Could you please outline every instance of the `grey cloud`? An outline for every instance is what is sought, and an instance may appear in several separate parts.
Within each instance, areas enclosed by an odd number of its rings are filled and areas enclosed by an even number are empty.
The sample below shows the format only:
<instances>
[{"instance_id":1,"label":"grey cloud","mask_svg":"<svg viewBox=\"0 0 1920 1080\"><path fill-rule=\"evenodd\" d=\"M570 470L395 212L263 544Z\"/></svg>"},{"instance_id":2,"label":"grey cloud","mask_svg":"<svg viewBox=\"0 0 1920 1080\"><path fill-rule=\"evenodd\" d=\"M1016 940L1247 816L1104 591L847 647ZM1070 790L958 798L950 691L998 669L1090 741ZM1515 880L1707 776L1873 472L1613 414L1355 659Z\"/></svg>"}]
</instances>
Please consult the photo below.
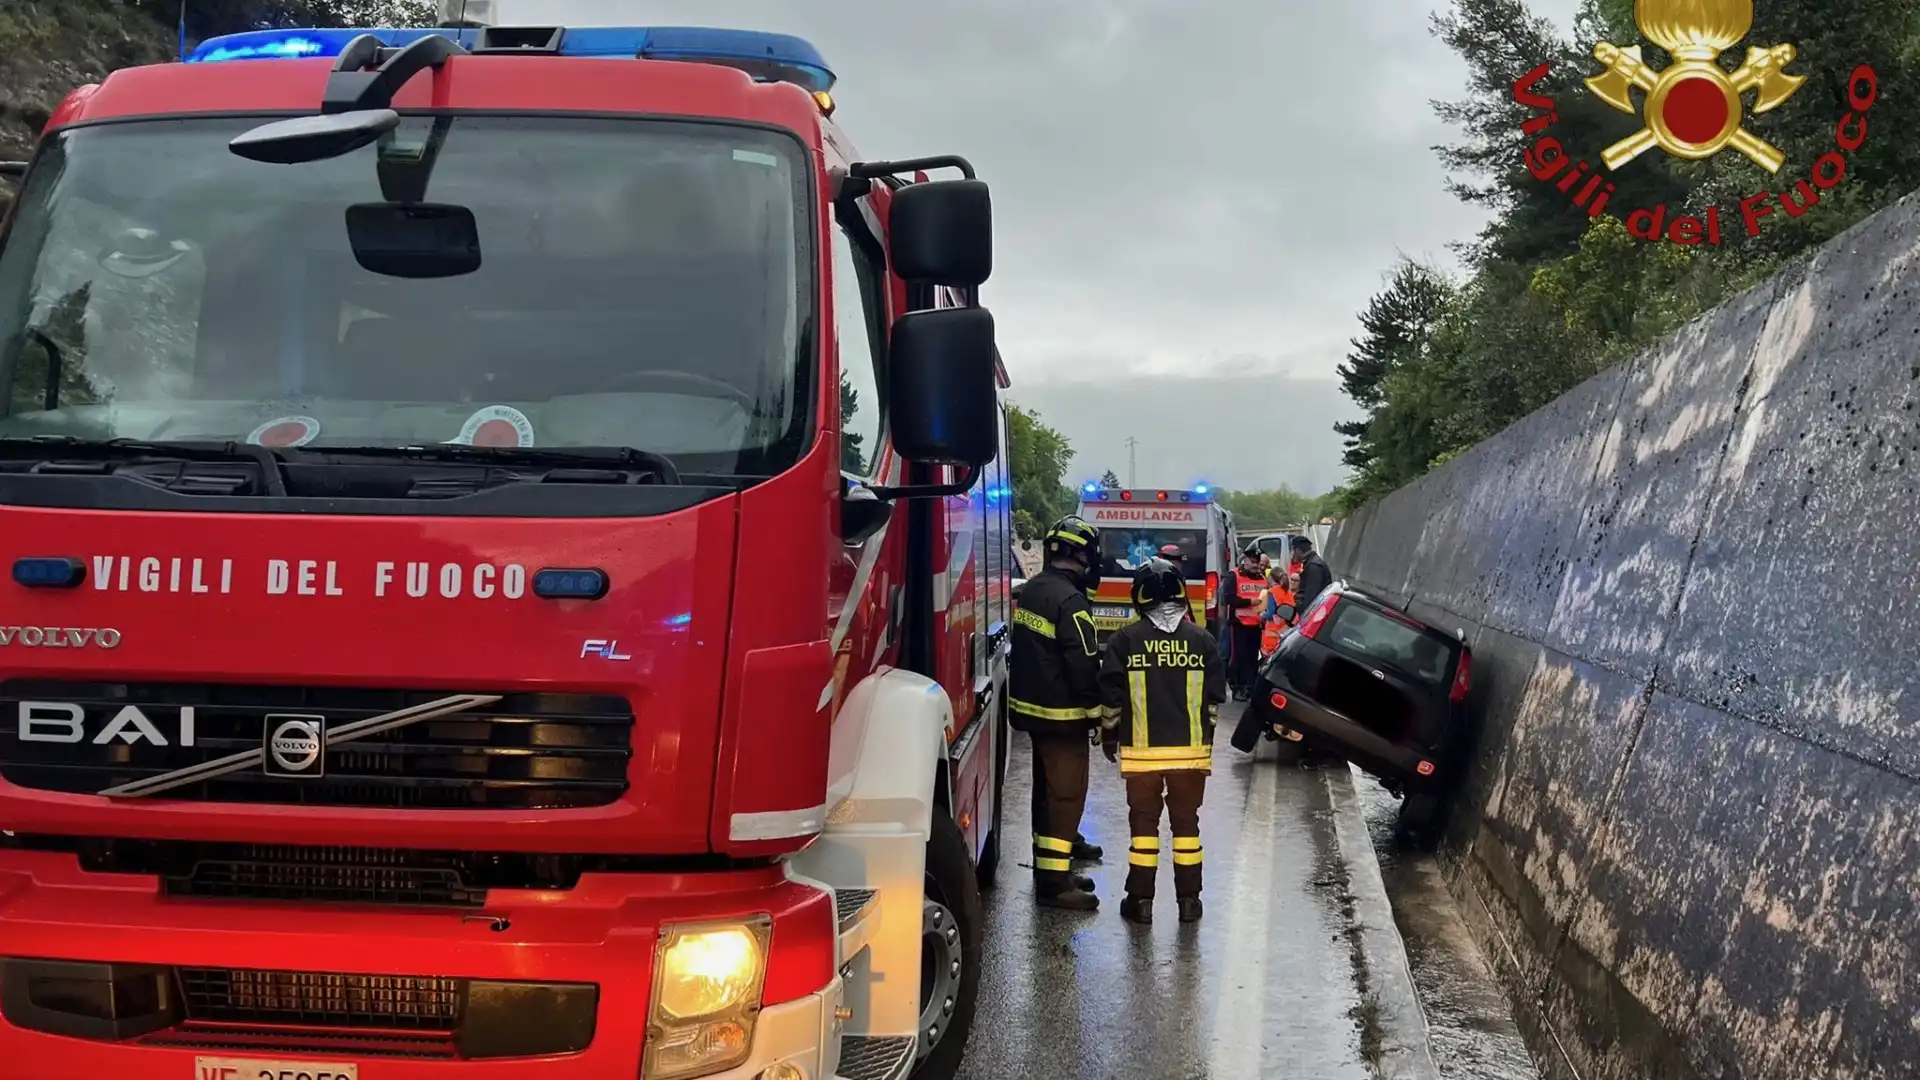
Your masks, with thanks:
<instances>
[{"instance_id":1,"label":"grey cloud","mask_svg":"<svg viewBox=\"0 0 1920 1080\"><path fill-rule=\"evenodd\" d=\"M1400 252L1433 258L1480 227L1480 213L1449 198L1430 146L1447 138L1427 102L1460 94L1465 69L1428 31L1433 0L1103 0L1102 4L1043 0L500 0L503 21L728 25L796 33L818 44L839 73L840 118L865 154L877 157L962 152L995 187L997 267L984 296L999 320L1003 353L1025 393L1064 431L1102 433L1110 416L1187 444L1194 473L1210 472L1232 486L1264 486L1257 447L1221 447L1207 415L1159 410L1167 395L1263 397L1279 370L1313 407L1299 412L1313 426L1349 415L1331 380L1362 307ZM1322 489L1338 478L1338 436L1318 430L1299 435L1295 485ZM1192 387L1171 379L1115 377L1098 391L1104 416L1089 411L1087 392L1057 384L1088 372L1190 372ZM1575 0L1553 0L1544 6L1562 19Z\"/></svg>"}]
</instances>

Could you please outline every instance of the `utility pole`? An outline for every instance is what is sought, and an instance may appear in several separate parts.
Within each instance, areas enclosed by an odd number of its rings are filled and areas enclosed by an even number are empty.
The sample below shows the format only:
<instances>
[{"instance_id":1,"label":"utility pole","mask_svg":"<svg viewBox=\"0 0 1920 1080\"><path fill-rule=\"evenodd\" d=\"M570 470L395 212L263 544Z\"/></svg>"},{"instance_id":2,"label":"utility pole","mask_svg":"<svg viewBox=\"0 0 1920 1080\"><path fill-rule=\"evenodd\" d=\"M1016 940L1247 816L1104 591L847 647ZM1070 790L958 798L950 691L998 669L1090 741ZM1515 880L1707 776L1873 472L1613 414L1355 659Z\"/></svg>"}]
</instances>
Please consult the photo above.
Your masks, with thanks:
<instances>
[{"instance_id":1,"label":"utility pole","mask_svg":"<svg viewBox=\"0 0 1920 1080\"><path fill-rule=\"evenodd\" d=\"M1136 459L1137 441L1135 437L1129 436L1125 441L1129 454L1129 469L1128 488L1137 488L1137 466Z\"/></svg>"}]
</instances>

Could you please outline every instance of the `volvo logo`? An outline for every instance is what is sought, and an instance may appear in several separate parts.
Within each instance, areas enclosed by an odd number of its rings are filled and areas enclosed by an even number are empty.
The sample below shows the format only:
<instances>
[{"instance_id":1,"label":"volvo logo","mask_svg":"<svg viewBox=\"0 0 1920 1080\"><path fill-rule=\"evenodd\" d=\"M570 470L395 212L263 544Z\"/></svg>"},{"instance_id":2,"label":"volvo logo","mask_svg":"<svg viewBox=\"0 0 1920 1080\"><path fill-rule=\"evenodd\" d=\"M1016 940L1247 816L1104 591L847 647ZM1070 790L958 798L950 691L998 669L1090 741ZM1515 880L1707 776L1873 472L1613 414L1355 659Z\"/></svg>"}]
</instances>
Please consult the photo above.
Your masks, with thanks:
<instances>
[{"instance_id":1,"label":"volvo logo","mask_svg":"<svg viewBox=\"0 0 1920 1080\"><path fill-rule=\"evenodd\" d=\"M104 649L114 649L121 643L122 635L118 629L27 626L0 626L0 646L48 647L53 648L65 647L82 648L91 645Z\"/></svg>"},{"instance_id":2,"label":"volvo logo","mask_svg":"<svg viewBox=\"0 0 1920 1080\"><path fill-rule=\"evenodd\" d=\"M325 717L312 715L269 714L265 719L265 757L262 768L269 775L296 777L316 777L324 775L325 761Z\"/></svg>"}]
</instances>

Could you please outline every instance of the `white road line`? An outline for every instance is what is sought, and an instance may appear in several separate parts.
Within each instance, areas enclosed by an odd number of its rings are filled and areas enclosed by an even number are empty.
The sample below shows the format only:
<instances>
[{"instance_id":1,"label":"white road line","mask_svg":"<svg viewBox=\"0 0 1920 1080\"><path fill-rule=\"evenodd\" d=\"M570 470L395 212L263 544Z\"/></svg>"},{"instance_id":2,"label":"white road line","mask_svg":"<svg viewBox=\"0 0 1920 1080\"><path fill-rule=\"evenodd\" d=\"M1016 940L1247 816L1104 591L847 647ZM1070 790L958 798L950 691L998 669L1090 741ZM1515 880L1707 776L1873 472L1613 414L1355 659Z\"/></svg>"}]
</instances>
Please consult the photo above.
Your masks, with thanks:
<instances>
[{"instance_id":1,"label":"white road line","mask_svg":"<svg viewBox=\"0 0 1920 1080\"><path fill-rule=\"evenodd\" d=\"M1218 977L1207 1074L1210 1080L1261 1080L1262 1034L1267 1031L1265 987L1275 840L1272 825L1279 774L1270 760L1253 760L1246 805L1240 816L1241 828L1228 863L1234 876L1224 969ZM1220 862L1209 862L1208 872L1217 874ZM1258 1009L1248 1008L1254 1002L1261 1003Z\"/></svg>"}]
</instances>

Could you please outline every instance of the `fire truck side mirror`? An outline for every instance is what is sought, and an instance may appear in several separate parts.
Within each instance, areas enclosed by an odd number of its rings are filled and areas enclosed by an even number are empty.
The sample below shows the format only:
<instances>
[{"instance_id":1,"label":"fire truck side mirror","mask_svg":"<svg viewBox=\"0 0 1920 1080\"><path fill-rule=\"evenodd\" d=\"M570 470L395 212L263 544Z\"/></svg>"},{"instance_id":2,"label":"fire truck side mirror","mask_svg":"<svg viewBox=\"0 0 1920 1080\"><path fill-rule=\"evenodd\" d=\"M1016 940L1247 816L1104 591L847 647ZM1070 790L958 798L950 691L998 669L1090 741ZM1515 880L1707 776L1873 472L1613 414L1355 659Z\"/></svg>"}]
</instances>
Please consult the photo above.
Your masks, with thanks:
<instances>
[{"instance_id":1,"label":"fire truck side mirror","mask_svg":"<svg viewBox=\"0 0 1920 1080\"><path fill-rule=\"evenodd\" d=\"M993 318L986 308L972 307L919 311L902 316L893 326L888 359L888 406L894 446L905 459L922 464L981 467L997 455L998 411Z\"/></svg>"},{"instance_id":2,"label":"fire truck side mirror","mask_svg":"<svg viewBox=\"0 0 1920 1080\"><path fill-rule=\"evenodd\" d=\"M893 193L889 220L890 258L896 273L906 280L951 287L973 288L988 280L992 266L992 220L989 190L984 181L968 179L924 182L904 187Z\"/></svg>"}]
</instances>

